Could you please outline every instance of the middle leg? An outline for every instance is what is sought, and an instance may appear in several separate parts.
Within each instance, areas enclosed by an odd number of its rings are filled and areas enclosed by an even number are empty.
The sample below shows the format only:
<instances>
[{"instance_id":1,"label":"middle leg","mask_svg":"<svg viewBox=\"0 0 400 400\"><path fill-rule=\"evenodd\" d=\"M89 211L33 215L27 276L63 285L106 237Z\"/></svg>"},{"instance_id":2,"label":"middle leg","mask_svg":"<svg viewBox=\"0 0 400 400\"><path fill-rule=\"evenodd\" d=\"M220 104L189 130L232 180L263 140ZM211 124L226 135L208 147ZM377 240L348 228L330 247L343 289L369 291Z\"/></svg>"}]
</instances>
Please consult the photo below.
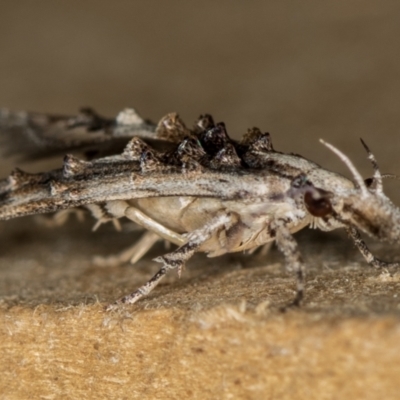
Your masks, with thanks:
<instances>
[{"instance_id":1,"label":"middle leg","mask_svg":"<svg viewBox=\"0 0 400 400\"><path fill-rule=\"evenodd\" d=\"M305 278L304 267L304 263L296 241L287 227L285 227L283 221L277 221L272 228L277 233L275 238L277 246L284 256L288 270L293 271L296 277L296 293L295 297L288 307L295 306L299 306L304 297Z\"/></svg>"},{"instance_id":2,"label":"middle leg","mask_svg":"<svg viewBox=\"0 0 400 400\"><path fill-rule=\"evenodd\" d=\"M154 260L163 264L162 268L146 283L130 294L123 297L106 307L107 311L112 310L123 304L133 304L143 297L149 294L159 283L169 270L176 269L181 270L184 265L201 245L205 242L215 233L223 229L227 230L232 227L237 220L236 216L230 213L221 212L201 228L194 231L187 235L187 242L174 251L163 256L157 258Z\"/></svg>"}]
</instances>

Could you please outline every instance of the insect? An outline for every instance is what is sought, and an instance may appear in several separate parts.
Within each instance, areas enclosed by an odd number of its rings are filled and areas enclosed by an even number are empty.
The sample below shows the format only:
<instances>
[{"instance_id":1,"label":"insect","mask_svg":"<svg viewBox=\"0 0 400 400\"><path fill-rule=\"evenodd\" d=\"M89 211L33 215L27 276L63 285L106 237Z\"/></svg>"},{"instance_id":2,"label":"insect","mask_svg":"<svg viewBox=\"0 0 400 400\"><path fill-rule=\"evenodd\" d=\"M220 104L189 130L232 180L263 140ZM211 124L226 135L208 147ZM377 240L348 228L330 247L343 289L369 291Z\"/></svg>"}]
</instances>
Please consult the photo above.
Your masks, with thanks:
<instances>
[{"instance_id":1,"label":"insect","mask_svg":"<svg viewBox=\"0 0 400 400\"><path fill-rule=\"evenodd\" d=\"M305 266L293 234L307 226L327 231L343 227L368 263L377 268L399 265L385 262L373 256L360 235L360 231L377 239L398 245L400 237L400 211L383 193L382 179L391 175L381 175L375 158L363 141L363 145L375 171L372 178L364 180L347 156L335 147L321 140L323 144L346 164L352 175L350 180L298 155L282 153L274 149L269 135L256 128L250 129L239 142L230 138L223 123L215 123L210 115L202 115L192 129L187 128L176 113L168 114L156 125L143 119L132 109L123 110L115 119L104 118L87 108L77 117L52 116L30 113L15 113L5 110L0 111L0 126L5 152L35 158L59 152L82 151L85 159L66 154L62 168L43 173L29 174L17 169L0 182L0 219L5 220L31 214L46 213L80 207L90 210L99 223L127 218L145 229L144 235L128 254L137 260L160 238L179 246L174 250L155 259L162 267L145 285L106 307L109 311L123 304L133 304L152 291L169 270L177 270L179 276L187 261L197 252L205 252L211 258L227 253L254 249L274 241L284 256L288 267L295 274L297 289L292 305L299 305L304 297Z\"/></svg>"}]
</instances>

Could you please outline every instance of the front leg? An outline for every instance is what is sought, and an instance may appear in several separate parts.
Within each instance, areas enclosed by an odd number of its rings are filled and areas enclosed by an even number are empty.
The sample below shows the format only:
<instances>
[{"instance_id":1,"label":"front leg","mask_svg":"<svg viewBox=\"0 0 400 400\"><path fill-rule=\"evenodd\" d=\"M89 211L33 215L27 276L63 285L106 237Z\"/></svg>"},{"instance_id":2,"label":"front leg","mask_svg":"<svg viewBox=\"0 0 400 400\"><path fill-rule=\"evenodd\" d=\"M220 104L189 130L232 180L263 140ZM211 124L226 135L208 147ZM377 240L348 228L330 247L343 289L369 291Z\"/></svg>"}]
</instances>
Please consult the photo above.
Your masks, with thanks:
<instances>
[{"instance_id":1,"label":"front leg","mask_svg":"<svg viewBox=\"0 0 400 400\"><path fill-rule=\"evenodd\" d=\"M133 304L143 297L149 294L154 289L169 270L176 269L181 270L185 264L200 246L209 239L217 232L224 229L227 230L232 227L237 220L237 217L231 213L221 212L202 227L188 234L186 238L187 242L174 251L163 256L157 258L154 260L163 264L162 268L145 284L132 293L121 298L114 303L107 306L106 309L107 311L115 309L122 304Z\"/></svg>"},{"instance_id":2,"label":"front leg","mask_svg":"<svg viewBox=\"0 0 400 400\"><path fill-rule=\"evenodd\" d=\"M275 240L279 249L283 254L285 258L287 268L291 271L294 271L296 276L296 294L294 300L288 306L299 306L304 296L304 288L305 284L304 264L296 241L293 236L285 225L284 221L279 220L271 225L272 230L276 232Z\"/></svg>"},{"instance_id":3,"label":"front leg","mask_svg":"<svg viewBox=\"0 0 400 400\"><path fill-rule=\"evenodd\" d=\"M355 245L366 260L368 264L376 268L399 267L400 263L392 262L386 262L375 257L371 252L362 238L358 230L352 227L348 227L346 230L348 234L353 241Z\"/></svg>"}]
</instances>

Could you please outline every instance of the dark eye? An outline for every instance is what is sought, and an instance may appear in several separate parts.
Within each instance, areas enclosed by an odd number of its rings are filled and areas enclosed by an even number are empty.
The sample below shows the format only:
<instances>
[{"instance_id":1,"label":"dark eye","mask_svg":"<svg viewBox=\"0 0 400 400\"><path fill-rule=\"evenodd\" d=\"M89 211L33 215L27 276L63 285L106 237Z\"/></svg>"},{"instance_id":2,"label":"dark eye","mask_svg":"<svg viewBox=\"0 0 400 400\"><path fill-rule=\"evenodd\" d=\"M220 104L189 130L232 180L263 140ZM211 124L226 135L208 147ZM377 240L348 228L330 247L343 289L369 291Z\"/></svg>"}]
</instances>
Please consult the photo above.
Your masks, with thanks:
<instances>
[{"instance_id":1,"label":"dark eye","mask_svg":"<svg viewBox=\"0 0 400 400\"><path fill-rule=\"evenodd\" d=\"M329 197L330 197L330 193L320 189L313 188L313 190L307 191L304 196L305 205L308 211L314 216L319 217L323 217L327 215L332 213L333 209Z\"/></svg>"},{"instance_id":2,"label":"dark eye","mask_svg":"<svg viewBox=\"0 0 400 400\"><path fill-rule=\"evenodd\" d=\"M365 183L367 187L369 187L374 183L374 179L372 178L368 178L364 180Z\"/></svg>"}]
</instances>

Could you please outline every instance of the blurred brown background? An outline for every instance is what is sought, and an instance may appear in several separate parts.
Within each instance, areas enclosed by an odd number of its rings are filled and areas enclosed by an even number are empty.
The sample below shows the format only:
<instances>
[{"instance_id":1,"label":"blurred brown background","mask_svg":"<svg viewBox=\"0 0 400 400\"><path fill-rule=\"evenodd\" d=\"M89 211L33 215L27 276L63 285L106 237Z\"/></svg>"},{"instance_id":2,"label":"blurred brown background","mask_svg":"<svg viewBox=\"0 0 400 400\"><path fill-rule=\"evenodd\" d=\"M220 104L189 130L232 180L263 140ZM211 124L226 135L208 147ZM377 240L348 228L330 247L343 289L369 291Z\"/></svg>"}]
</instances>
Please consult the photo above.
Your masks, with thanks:
<instances>
[{"instance_id":1,"label":"blurred brown background","mask_svg":"<svg viewBox=\"0 0 400 400\"><path fill-rule=\"evenodd\" d=\"M42 228L30 218L0 223L0 360L0 398L86 398L119 398L358 399L398 399L399 354L399 273L391 275L369 268L342 233L305 232L297 235L307 264L307 295L303 308L282 315L276 308L293 298L294 278L283 270L282 256L274 249L265 259L233 255L211 260L197 254L179 281L173 273L146 299L116 315L103 313L102 305L144 283L160 267L149 260L165 251L161 245L135 267L99 268L92 264L93 254L111 255L132 243L133 233L116 233L109 225L90 235L93 220L79 225L75 220L56 230ZM232 136L239 137L248 127L257 126L271 133L276 150L299 153L329 168L348 174L341 162L317 141L320 137L326 139L347 153L366 177L373 173L358 137L363 137L378 158L382 171L400 174L399 152L400 108L400 1L361 1L208 1L0 0L0 108L74 114L80 106L90 106L110 117L129 105L155 121L168 112L178 111L189 126L200 113L211 112L217 120L224 120ZM400 259L397 246L381 246L371 242L373 251L392 260ZM399 182L386 182L386 192L400 204ZM3 177L12 167L2 160Z\"/></svg>"},{"instance_id":2,"label":"blurred brown background","mask_svg":"<svg viewBox=\"0 0 400 400\"><path fill-rule=\"evenodd\" d=\"M316 140L321 137L344 149L368 176L371 172L358 138L362 136L376 153L383 171L400 172L397 143L400 124L400 3L396 1L303 1L299 3L288 1L255 1L251 2L211 1L194 2L182 1L114 1L86 0L50 1L2 0L0 7L0 105L9 108L74 114L79 106L91 106L105 114L113 115L126 106L136 107L144 116L157 120L167 112L176 111L190 124L202 112L212 112L218 120L225 120L231 135L238 137L249 127L256 126L271 132L277 149L297 152L342 172L346 169Z\"/></svg>"}]
</instances>

